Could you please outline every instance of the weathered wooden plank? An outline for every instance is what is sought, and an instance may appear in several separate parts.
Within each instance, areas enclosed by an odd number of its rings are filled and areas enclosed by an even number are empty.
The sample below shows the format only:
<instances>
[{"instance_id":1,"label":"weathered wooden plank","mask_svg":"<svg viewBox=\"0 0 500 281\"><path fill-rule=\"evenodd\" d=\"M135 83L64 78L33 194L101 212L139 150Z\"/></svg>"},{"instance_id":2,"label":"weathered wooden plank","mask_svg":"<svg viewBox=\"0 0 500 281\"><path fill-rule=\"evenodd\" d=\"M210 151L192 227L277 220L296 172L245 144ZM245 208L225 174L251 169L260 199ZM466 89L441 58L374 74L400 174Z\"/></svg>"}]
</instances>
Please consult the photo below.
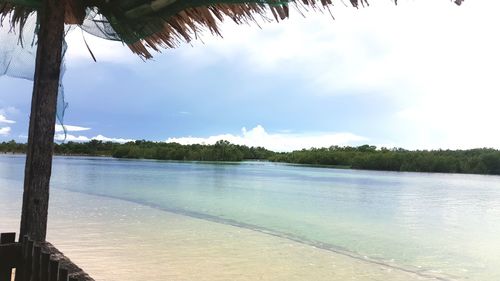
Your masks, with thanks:
<instances>
[{"instance_id":1,"label":"weathered wooden plank","mask_svg":"<svg viewBox=\"0 0 500 281\"><path fill-rule=\"evenodd\" d=\"M30 281L39 281L40 279L40 272L41 252L41 248L40 246L35 244L32 255L32 263L31 265L32 269L32 273Z\"/></svg>"},{"instance_id":2,"label":"weathered wooden plank","mask_svg":"<svg viewBox=\"0 0 500 281\"><path fill-rule=\"evenodd\" d=\"M33 249L34 245L34 241L30 239L27 240L26 247L22 250L24 250L24 256L23 260L24 268L24 280L22 281L29 281L31 280L32 272Z\"/></svg>"},{"instance_id":3,"label":"weathered wooden plank","mask_svg":"<svg viewBox=\"0 0 500 281\"><path fill-rule=\"evenodd\" d=\"M25 169L24 187L20 234L22 236L28 234L34 241L45 241L46 237L49 193L49 185L52 167L53 148L56 118L56 109L61 67L63 38L64 34L65 0L42 0L42 8L37 13L39 21L38 42L33 89L28 138L28 144Z\"/></svg>"},{"instance_id":4,"label":"weathered wooden plank","mask_svg":"<svg viewBox=\"0 0 500 281\"><path fill-rule=\"evenodd\" d=\"M59 267L60 266L59 261L55 260L50 260L49 264L50 269L49 270L49 280L52 281L58 281L58 277Z\"/></svg>"},{"instance_id":5,"label":"weathered wooden plank","mask_svg":"<svg viewBox=\"0 0 500 281\"><path fill-rule=\"evenodd\" d=\"M26 248L28 241L28 237L29 236L26 235L22 236L22 240L20 239L21 248L20 261L16 268L15 281L25 281L24 276L24 272L26 253Z\"/></svg>"},{"instance_id":6,"label":"weathered wooden plank","mask_svg":"<svg viewBox=\"0 0 500 281\"><path fill-rule=\"evenodd\" d=\"M0 244L0 268L16 268L16 281L41 281L58 280L61 271L64 281L70 280L85 281L95 281L91 277L75 264L61 252L51 244L47 242L35 242L29 239L26 235L21 243ZM15 241L15 236L9 235L9 239L5 238L1 241ZM5 278L0 281L11 281Z\"/></svg>"},{"instance_id":7,"label":"weathered wooden plank","mask_svg":"<svg viewBox=\"0 0 500 281\"><path fill-rule=\"evenodd\" d=\"M42 250L40 261L40 281L48 281L49 279L49 267L50 257L50 253L44 252Z\"/></svg>"},{"instance_id":8,"label":"weathered wooden plank","mask_svg":"<svg viewBox=\"0 0 500 281\"><path fill-rule=\"evenodd\" d=\"M60 261L60 266L68 270L70 277L75 279L79 281L95 281L86 273L61 252L51 244L47 242L41 243L42 251L46 252L51 253L51 258Z\"/></svg>"},{"instance_id":9,"label":"weathered wooden plank","mask_svg":"<svg viewBox=\"0 0 500 281\"><path fill-rule=\"evenodd\" d=\"M0 245L0 268L16 268L20 263L22 258L21 253L21 245L18 243L13 243L9 244L6 244Z\"/></svg>"},{"instance_id":10,"label":"weathered wooden plank","mask_svg":"<svg viewBox=\"0 0 500 281\"><path fill-rule=\"evenodd\" d=\"M0 281L11 281L12 275L12 268L0 268Z\"/></svg>"},{"instance_id":11,"label":"weathered wooden plank","mask_svg":"<svg viewBox=\"0 0 500 281\"><path fill-rule=\"evenodd\" d=\"M0 236L0 244L7 244L14 243L15 241L16 233L12 232L8 233L1 233Z\"/></svg>"},{"instance_id":12,"label":"weathered wooden plank","mask_svg":"<svg viewBox=\"0 0 500 281\"><path fill-rule=\"evenodd\" d=\"M60 268L59 271L59 277L58 281L68 281L69 275L68 270L64 268Z\"/></svg>"},{"instance_id":13,"label":"weathered wooden plank","mask_svg":"<svg viewBox=\"0 0 500 281\"><path fill-rule=\"evenodd\" d=\"M21 249L19 244L15 244L15 233L2 233L0 236L0 281L11 281L12 273L12 269L17 265L19 261L20 249Z\"/></svg>"}]
</instances>

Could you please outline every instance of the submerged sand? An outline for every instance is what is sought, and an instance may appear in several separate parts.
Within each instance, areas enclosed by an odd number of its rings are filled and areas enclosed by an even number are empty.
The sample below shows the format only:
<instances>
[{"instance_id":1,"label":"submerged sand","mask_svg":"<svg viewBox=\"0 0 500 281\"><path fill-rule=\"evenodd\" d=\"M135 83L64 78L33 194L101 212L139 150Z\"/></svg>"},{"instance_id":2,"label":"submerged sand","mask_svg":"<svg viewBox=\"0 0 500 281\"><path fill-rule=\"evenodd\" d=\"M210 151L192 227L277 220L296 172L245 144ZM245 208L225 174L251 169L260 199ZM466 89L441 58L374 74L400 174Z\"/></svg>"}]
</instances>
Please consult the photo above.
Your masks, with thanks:
<instances>
[{"instance_id":1,"label":"submerged sand","mask_svg":"<svg viewBox=\"0 0 500 281\"><path fill-rule=\"evenodd\" d=\"M152 281L177 280L193 281L240 280L298 281L311 280L317 281L326 280L330 281L341 280L385 281L440 280L432 277L426 277L429 273L414 273L351 257L286 239L246 229L167 212L129 202L61 190L52 193L48 239L93 277L97 280L148 280ZM17 230L17 224L14 229L4 229L18 223L16 210L20 204L20 200L7 202L0 196L2 207L7 215L0 219L0 230Z\"/></svg>"}]
</instances>

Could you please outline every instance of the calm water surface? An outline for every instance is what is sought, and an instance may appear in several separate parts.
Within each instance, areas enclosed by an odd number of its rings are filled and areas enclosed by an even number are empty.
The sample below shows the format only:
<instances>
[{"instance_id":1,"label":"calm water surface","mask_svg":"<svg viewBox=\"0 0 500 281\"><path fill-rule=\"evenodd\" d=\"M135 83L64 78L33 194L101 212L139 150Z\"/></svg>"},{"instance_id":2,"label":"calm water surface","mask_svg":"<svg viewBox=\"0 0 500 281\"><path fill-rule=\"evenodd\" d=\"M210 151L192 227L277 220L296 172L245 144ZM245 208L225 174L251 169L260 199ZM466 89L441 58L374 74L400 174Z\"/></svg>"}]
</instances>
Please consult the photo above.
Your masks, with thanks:
<instances>
[{"instance_id":1,"label":"calm water surface","mask_svg":"<svg viewBox=\"0 0 500 281\"><path fill-rule=\"evenodd\" d=\"M119 280L126 275L131 280L214 280L473 280L500 281L500 177L490 176L379 172L343 170L254 162L221 164L123 160L100 158L57 157L54 162L48 238L99 280ZM0 161L0 227L2 231L17 230L21 203L24 156L1 156ZM104 264L116 267L112 275L106 272Z\"/></svg>"}]
</instances>

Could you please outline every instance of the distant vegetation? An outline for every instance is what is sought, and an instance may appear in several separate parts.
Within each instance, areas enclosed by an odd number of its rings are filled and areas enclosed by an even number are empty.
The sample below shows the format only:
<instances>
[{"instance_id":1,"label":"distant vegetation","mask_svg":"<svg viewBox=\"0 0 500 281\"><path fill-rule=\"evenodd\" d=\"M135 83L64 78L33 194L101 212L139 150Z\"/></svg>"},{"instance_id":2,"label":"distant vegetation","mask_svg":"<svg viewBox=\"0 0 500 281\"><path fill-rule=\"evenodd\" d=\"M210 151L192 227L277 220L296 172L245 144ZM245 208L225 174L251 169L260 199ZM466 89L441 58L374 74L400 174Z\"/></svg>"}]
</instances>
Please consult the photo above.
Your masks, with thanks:
<instances>
[{"instance_id":1,"label":"distant vegetation","mask_svg":"<svg viewBox=\"0 0 500 281\"><path fill-rule=\"evenodd\" d=\"M212 145L203 145L199 144L183 145L176 143L153 142L145 141L136 141L116 146L112 153L112 157L123 158L143 158L148 159L171 160L206 161L241 161L246 159L257 160L265 160L272 156L274 152L261 147L250 147L232 144L226 141L221 140Z\"/></svg>"},{"instance_id":2,"label":"distant vegetation","mask_svg":"<svg viewBox=\"0 0 500 281\"><path fill-rule=\"evenodd\" d=\"M411 151L399 148L388 149L384 148L378 149L374 146L365 145L357 147L344 147L334 146L327 148L318 148L289 152L273 152L261 147L250 147L232 144L226 141L219 141L213 145L183 145L176 143L153 142L140 140L123 144L93 140L85 143L79 143L71 142L54 145L54 153L61 155L111 156L117 158L157 159L162 160L218 161L266 160L270 161L312 165L339 166L356 169L395 171L428 172L488 174L500 175L500 151L492 149L450 150L423 150ZM7 153L26 153L26 144L10 141L0 143L0 152Z\"/></svg>"},{"instance_id":3,"label":"distant vegetation","mask_svg":"<svg viewBox=\"0 0 500 281\"><path fill-rule=\"evenodd\" d=\"M117 158L124 158L147 159L170 160L205 161L231 161L254 160L265 160L271 157L275 153L261 147L250 147L232 144L226 141L221 140L213 145L202 145L198 144L188 145L183 145L176 143L155 142L140 140L123 144L93 140L85 143L71 142L59 144L54 144L54 153L60 155L77 155L100 156L111 156ZM14 140L0 143L0 152L7 153L26 153L27 144L17 143Z\"/></svg>"},{"instance_id":4,"label":"distant vegetation","mask_svg":"<svg viewBox=\"0 0 500 281\"><path fill-rule=\"evenodd\" d=\"M329 148L312 149L296 151L288 153L276 153L268 159L272 161L302 164L327 165L336 165L345 166L356 169L395 171L425 172L460 173L483 174L500 174L500 151L492 149L448 150L435 150L431 151L423 150L411 151L399 148L389 149L384 148L378 149L374 146L365 145L357 147L343 147L333 146Z\"/></svg>"}]
</instances>

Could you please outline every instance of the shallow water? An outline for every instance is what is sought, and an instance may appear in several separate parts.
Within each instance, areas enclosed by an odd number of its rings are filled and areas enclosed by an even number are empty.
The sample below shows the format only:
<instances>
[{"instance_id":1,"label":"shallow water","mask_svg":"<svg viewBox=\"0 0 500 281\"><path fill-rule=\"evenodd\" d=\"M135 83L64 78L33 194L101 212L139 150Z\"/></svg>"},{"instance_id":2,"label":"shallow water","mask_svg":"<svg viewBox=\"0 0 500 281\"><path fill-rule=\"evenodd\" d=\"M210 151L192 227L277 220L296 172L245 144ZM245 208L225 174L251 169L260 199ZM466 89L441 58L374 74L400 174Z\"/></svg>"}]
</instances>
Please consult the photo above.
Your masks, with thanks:
<instances>
[{"instance_id":1,"label":"shallow water","mask_svg":"<svg viewBox=\"0 0 500 281\"><path fill-rule=\"evenodd\" d=\"M500 177L485 176L376 172L329 169L256 162L223 164L122 160L99 158L58 158L54 162L49 223L49 239L98 280L193 280L437 280L500 280ZM0 157L0 227L2 231L17 230L21 200L24 157ZM110 264L114 269L112 275L107 269Z\"/></svg>"}]
</instances>

